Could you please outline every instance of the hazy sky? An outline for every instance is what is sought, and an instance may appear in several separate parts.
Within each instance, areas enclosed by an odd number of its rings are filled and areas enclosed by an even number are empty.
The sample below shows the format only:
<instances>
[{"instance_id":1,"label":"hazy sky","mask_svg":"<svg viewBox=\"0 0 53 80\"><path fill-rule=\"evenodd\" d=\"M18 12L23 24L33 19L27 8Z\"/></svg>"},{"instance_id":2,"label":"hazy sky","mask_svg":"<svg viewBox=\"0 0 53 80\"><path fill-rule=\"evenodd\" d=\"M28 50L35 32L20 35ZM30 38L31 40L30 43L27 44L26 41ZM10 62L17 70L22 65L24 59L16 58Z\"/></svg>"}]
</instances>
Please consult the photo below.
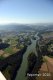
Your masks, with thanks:
<instances>
[{"instance_id":1,"label":"hazy sky","mask_svg":"<svg viewBox=\"0 0 53 80\"><path fill-rule=\"evenodd\" d=\"M0 24L1 24L5 23L3 24L8 23L14 23L12 22L17 23L46 23L44 22L48 23L53 22L53 0L0 0Z\"/></svg>"}]
</instances>

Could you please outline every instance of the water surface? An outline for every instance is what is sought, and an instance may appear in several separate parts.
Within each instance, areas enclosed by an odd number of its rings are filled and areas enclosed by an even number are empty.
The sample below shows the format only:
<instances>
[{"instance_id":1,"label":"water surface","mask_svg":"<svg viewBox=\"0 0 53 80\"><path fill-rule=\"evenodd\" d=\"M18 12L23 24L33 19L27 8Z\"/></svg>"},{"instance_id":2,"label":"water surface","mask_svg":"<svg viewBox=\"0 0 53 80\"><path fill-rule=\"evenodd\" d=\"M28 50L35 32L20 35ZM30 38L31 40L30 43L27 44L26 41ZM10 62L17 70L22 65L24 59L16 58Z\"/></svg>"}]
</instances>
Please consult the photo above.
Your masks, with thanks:
<instances>
[{"instance_id":1,"label":"water surface","mask_svg":"<svg viewBox=\"0 0 53 80\"><path fill-rule=\"evenodd\" d=\"M37 56L36 47L36 42L38 39L37 33L35 36L36 36L36 40L32 40L32 44L31 45L27 47L27 49L23 56L23 58L20 69L18 70L17 75L15 80L27 80L27 77L24 75L26 75L27 65L27 59L28 55L32 52L36 52L35 53Z\"/></svg>"}]
</instances>

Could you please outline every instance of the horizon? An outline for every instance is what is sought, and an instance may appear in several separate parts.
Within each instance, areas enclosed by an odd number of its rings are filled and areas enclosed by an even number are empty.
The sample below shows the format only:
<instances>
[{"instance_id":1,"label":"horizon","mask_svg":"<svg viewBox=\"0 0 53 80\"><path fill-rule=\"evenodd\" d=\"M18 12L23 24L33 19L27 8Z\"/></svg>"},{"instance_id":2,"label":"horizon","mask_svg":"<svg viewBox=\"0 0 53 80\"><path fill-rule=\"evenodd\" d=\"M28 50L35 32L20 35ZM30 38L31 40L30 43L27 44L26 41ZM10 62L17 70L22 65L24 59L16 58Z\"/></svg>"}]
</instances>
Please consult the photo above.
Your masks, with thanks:
<instances>
[{"instance_id":1,"label":"horizon","mask_svg":"<svg viewBox=\"0 0 53 80\"><path fill-rule=\"evenodd\" d=\"M50 22L46 23L17 23L13 22L15 23L4 23L0 24L0 26L11 25L51 25L49 24L53 25L53 23L52 22L48 23Z\"/></svg>"},{"instance_id":2,"label":"horizon","mask_svg":"<svg viewBox=\"0 0 53 80\"><path fill-rule=\"evenodd\" d=\"M47 23L21 23L11 22L13 23L9 22L11 23L4 23L0 24L0 26L11 25L53 25L53 22Z\"/></svg>"}]
</instances>

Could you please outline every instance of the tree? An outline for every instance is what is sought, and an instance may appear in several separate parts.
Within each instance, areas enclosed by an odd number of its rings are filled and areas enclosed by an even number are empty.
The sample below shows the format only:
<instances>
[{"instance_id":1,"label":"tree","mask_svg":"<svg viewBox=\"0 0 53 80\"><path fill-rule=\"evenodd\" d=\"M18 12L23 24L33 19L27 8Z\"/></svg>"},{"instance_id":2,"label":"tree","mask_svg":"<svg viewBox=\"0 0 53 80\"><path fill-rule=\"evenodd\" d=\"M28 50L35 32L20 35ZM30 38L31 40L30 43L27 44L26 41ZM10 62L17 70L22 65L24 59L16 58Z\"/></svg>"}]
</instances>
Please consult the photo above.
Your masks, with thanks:
<instances>
[{"instance_id":1,"label":"tree","mask_svg":"<svg viewBox=\"0 0 53 80\"><path fill-rule=\"evenodd\" d=\"M29 54L28 58L28 62L27 73L31 73L31 71L32 71L35 64L37 60L37 58L35 54L35 52L34 54L33 52Z\"/></svg>"},{"instance_id":2,"label":"tree","mask_svg":"<svg viewBox=\"0 0 53 80\"><path fill-rule=\"evenodd\" d=\"M0 39L0 44L2 41L2 39Z\"/></svg>"}]
</instances>

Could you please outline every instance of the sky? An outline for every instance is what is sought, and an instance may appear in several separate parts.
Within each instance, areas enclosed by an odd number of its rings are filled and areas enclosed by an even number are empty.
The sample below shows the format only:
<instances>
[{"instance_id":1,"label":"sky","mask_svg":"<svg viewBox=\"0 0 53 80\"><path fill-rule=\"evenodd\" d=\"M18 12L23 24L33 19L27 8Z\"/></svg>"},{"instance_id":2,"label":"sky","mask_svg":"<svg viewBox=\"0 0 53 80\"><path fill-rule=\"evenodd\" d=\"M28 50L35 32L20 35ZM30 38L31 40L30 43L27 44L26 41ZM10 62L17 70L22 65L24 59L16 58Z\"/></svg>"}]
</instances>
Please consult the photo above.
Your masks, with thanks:
<instances>
[{"instance_id":1,"label":"sky","mask_svg":"<svg viewBox=\"0 0 53 80\"><path fill-rule=\"evenodd\" d=\"M0 24L16 23L27 24L41 23L53 23L53 0L0 0Z\"/></svg>"}]
</instances>

